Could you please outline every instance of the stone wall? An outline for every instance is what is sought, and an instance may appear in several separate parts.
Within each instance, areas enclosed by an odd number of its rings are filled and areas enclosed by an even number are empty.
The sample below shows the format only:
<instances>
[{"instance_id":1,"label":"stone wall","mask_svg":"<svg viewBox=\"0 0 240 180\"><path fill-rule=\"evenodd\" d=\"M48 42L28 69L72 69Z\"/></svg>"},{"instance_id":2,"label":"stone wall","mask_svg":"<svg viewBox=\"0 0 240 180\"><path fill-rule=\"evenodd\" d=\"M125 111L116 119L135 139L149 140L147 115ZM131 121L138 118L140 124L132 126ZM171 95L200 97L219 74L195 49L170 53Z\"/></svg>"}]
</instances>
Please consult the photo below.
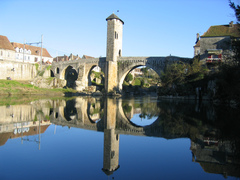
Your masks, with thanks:
<instances>
[{"instance_id":1,"label":"stone wall","mask_svg":"<svg viewBox=\"0 0 240 180\"><path fill-rule=\"evenodd\" d=\"M37 74L37 72L36 68L34 64L24 63L15 62L7 61L0 61L0 79L7 79L7 77L9 77L13 80L30 80L34 78Z\"/></svg>"}]
</instances>

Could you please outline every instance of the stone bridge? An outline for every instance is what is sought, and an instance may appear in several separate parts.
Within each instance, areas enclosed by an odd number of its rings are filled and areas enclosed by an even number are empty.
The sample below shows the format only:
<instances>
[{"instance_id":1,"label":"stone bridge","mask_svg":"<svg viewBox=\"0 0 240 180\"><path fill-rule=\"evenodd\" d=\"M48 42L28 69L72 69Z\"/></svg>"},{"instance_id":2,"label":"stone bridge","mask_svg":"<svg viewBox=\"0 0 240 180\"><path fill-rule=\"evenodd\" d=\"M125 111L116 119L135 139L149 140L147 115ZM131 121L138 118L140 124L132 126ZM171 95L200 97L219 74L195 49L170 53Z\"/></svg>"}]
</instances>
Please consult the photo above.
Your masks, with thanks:
<instances>
[{"instance_id":1,"label":"stone bridge","mask_svg":"<svg viewBox=\"0 0 240 180\"><path fill-rule=\"evenodd\" d=\"M97 66L101 68L104 73L106 79L106 67L107 61L106 63L106 58L102 57L103 58L98 58L84 59L76 60L61 62L53 62L51 69L51 74L59 79L66 80L66 87L70 80L74 81L75 85L74 88L81 91L91 85L90 74L92 69ZM140 66L144 66L148 67L152 69L160 76L162 72L166 66L166 64L170 64L174 62L178 62L180 61L185 62L189 62L191 58L184 58L173 56L169 56L165 57L117 57L117 83L116 90L121 92L123 82L127 74L132 70Z\"/></svg>"},{"instance_id":2,"label":"stone bridge","mask_svg":"<svg viewBox=\"0 0 240 180\"><path fill-rule=\"evenodd\" d=\"M80 91L87 88L91 84L90 77L90 72L94 67L99 66L104 74L105 81L104 82L104 87L106 92L112 92L114 91L121 92L122 88L122 84L127 74L132 70L137 67L141 66L145 66L153 69L159 76L164 69L167 63L182 61L189 61L191 58L184 58L172 56L164 57L122 57L122 48L123 26L124 22L118 17L114 13L107 18L106 17L107 25L107 38L106 57L100 58L85 59L68 61L66 62L56 62L52 64L51 72L52 76L54 76L66 81L66 86L75 88L75 89Z\"/></svg>"}]
</instances>

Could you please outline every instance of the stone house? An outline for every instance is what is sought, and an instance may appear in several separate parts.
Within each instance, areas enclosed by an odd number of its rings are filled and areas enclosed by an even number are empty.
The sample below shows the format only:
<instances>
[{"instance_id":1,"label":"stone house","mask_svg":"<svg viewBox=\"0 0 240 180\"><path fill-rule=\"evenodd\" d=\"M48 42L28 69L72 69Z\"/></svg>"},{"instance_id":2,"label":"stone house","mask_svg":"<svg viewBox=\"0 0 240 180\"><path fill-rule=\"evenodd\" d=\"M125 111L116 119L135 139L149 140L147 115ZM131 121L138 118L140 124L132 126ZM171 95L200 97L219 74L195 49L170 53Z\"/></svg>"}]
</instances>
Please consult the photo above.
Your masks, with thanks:
<instances>
[{"instance_id":1,"label":"stone house","mask_svg":"<svg viewBox=\"0 0 240 180\"><path fill-rule=\"evenodd\" d=\"M68 56L64 54L64 56L58 56L53 59L54 62L65 61L78 60L82 59L77 55L73 55L71 52L70 56Z\"/></svg>"},{"instance_id":2,"label":"stone house","mask_svg":"<svg viewBox=\"0 0 240 180\"><path fill-rule=\"evenodd\" d=\"M194 48L194 56L199 55L200 57L200 61L204 63L211 64L221 62L227 62L230 55L232 55L232 40L235 39L240 39L240 30L239 32L240 25L236 24L233 24L233 22L231 22L227 25L223 25L211 26L200 38L200 40L198 37Z\"/></svg>"},{"instance_id":3,"label":"stone house","mask_svg":"<svg viewBox=\"0 0 240 180\"><path fill-rule=\"evenodd\" d=\"M82 59L88 59L95 58L90 56L85 55L84 56L83 54Z\"/></svg>"},{"instance_id":4,"label":"stone house","mask_svg":"<svg viewBox=\"0 0 240 180\"><path fill-rule=\"evenodd\" d=\"M14 61L15 59L15 51L12 45L6 36L4 36L0 35L0 60L3 61Z\"/></svg>"}]
</instances>

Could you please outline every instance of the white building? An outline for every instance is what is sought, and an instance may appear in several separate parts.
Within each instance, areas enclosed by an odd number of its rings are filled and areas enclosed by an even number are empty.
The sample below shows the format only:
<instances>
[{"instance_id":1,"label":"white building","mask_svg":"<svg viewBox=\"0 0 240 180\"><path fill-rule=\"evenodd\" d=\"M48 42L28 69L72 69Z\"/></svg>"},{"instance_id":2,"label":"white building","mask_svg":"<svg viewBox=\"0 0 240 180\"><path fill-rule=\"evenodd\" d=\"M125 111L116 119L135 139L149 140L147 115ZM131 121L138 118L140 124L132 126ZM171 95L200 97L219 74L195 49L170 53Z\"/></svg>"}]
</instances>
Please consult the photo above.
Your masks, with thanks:
<instances>
[{"instance_id":1,"label":"white building","mask_svg":"<svg viewBox=\"0 0 240 180\"><path fill-rule=\"evenodd\" d=\"M12 42L12 45L15 50L15 61L23 62L36 63L41 61L41 47L33 46L25 44L25 45L20 43ZM48 49L42 48L42 62L44 63L51 64L53 60L53 59L47 50ZM24 55L24 59L23 57Z\"/></svg>"},{"instance_id":2,"label":"white building","mask_svg":"<svg viewBox=\"0 0 240 180\"><path fill-rule=\"evenodd\" d=\"M15 60L15 51L12 45L6 36L4 36L0 35L0 60L4 61L8 60L13 61Z\"/></svg>"}]
</instances>

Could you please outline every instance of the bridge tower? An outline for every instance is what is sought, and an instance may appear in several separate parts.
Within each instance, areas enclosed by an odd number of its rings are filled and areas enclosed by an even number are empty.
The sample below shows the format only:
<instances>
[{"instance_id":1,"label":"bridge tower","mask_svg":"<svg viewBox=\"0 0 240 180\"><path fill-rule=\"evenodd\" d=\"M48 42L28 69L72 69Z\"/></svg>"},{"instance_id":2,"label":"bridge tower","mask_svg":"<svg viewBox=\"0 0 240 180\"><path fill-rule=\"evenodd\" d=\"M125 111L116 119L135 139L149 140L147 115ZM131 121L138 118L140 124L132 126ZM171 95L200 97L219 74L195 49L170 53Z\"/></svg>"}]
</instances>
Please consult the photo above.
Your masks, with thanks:
<instances>
[{"instance_id":1,"label":"bridge tower","mask_svg":"<svg viewBox=\"0 0 240 180\"><path fill-rule=\"evenodd\" d=\"M106 60L105 79L105 89L107 92L116 91L118 88L118 83L117 58L122 55L122 36L123 26L124 22L117 16L113 13L107 19L106 17L107 25L107 45L106 56Z\"/></svg>"}]
</instances>

